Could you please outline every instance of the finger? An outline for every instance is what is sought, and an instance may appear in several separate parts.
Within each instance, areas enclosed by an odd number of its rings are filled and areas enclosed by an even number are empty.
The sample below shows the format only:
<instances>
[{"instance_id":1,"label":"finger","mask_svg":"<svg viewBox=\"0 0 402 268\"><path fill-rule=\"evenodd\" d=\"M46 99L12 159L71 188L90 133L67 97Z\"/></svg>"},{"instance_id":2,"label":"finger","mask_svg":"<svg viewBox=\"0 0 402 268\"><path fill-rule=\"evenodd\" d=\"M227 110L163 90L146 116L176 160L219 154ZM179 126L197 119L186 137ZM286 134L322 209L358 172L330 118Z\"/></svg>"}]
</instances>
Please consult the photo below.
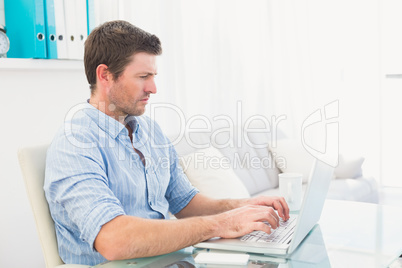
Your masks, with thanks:
<instances>
[{"instance_id":1,"label":"finger","mask_svg":"<svg viewBox=\"0 0 402 268\"><path fill-rule=\"evenodd\" d=\"M277 211L280 217L284 220L288 220L289 216L289 209L287 205L285 200L278 199L273 202L273 206ZM283 202L283 203L281 202L282 200Z\"/></svg>"},{"instance_id":2,"label":"finger","mask_svg":"<svg viewBox=\"0 0 402 268\"><path fill-rule=\"evenodd\" d=\"M282 219L287 220L291 217L289 215L290 211L289 207L284 197L280 197L279 200L281 204L284 211L284 217L286 217Z\"/></svg>"},{"instance_id":3,"label":"finger","mask_svg":"<svg viewBox=\"0 0 402 268\"><path fill-rule=\"evenodd\" d=\"M279 218L277 214L274 210L274 209L270 207L261 206L256 208L255 207L252 218L250 218L252 221L257 222L267 222L271 225L272 229L276 229L279 225Z\"/></svg>"},{"instance_id":4,"label":"finger","mask_svg":"<svg viewBox=\"0 0 402 268\"><path fill-rule=\"evenodd\" d=\"M268 222L270 224L272 229L275 229L279 227L279 218L276 212L271 208L269 208L268 211L269 212L265 214L265 218L264 221Z\"/></svg>"},{"instance_id":5,"label":"finger","mask_svg":"<svg viewBox=\"0 0 402 268\"><path fill-rule=\"evenodd\" d=\"M284 210L282 205L279 200L275 200L272 205L273 207L278 213L281 218L285 219L284 216Z\"/></svg>"},{"instance_id":6,"label":"finger","mask_svg":"<svg viewBox=\"0 0 402 268\"><path fill-rule=\"evenodd\" d=\"M273 207L277 210L280 217L284 220L288 220L289 218L289 208L284 198L283 197L279 197L278 199L273 202Z\"/></svg>"},{"instance_id":7,"label":"finger","mask_svg":"<svg viewBox=\"0 0 402 268\"><path fill-rule=\"evenodd\" d=\"M275 214L275 211L270 211L268 221L273 229L275 229L279 227L279 218L276 212Z\"/></svg>"},{"instance_id":8,"label":"finger","mask_svg":"<svg viewBox=\"0 0 402 268\"><path fill-rule=\"evenodd\" d=\"M262 231L268 234L271 234L272 232L272 230L270 226L262 222L255 222L253 227L254 229L254 230L258 231Z\"/></svg>"}]
</instances>

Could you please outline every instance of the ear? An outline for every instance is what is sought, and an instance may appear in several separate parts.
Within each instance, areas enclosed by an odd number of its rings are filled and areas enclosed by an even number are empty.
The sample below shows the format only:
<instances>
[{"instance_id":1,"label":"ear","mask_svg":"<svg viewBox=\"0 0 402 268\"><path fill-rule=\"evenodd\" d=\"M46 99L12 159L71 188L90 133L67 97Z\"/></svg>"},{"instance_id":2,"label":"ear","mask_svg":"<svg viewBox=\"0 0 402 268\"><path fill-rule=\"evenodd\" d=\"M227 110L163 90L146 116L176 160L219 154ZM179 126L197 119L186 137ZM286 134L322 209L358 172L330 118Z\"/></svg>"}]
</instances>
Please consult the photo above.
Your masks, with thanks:
<instances>
[{"instance_id":1,"label":"ear","mask_svg":"<svg viewBox=\"0 0 402 268\"><path fill-rule=\"evenodd\" d=\"M108 66L104 64L99 64L96 70L97 80L97 85L101 85L104 88L109 88L110 83L113 81L113 78L111 73L109 72L108 67Z\"/></svg>"}]
</instances>

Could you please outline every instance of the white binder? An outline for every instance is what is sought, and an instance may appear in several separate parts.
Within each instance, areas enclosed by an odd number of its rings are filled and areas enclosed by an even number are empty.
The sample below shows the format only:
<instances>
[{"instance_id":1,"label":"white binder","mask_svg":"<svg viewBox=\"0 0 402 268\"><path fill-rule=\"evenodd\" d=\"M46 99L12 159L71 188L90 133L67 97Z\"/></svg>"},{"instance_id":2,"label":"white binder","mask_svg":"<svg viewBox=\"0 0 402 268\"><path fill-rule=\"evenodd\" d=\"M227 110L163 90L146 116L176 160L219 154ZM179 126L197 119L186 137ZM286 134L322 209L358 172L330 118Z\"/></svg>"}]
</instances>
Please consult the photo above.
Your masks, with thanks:
<instances>
[{"instance_id":1,"label":"white binder","mask_svg":"<svg viewBox=\"0 0 402 268\"><path fill-rule=\"evenodd\" d=\"M64 5L64 0L54 0L55 23L55 24L57 44L57 58L60 59L66 59L68 58L67 49L67 40L65 24Z\"/></svg>"},{"instance_id":2,"label":"white binder","mask_svg":"<svg viewBox=\"0 0 402 268\"><path fill-rule=\"evenodd\" d=\"M77 55L79 59L83 59L84 53L84 44L88 34L87 13L87 5L86 0L75 0L76 2L75 9L76 7L76 26L78 53Z\"/></svg>"},{"instance_id":3,"label":"white binder","mask_svg":"<svg viewBox=\"0 0 402 268\"><path fill-rule=\"evenodd\" d=\"M77 17L76 14L76 1L74 0L66 0L64 1L65 21L67 40L67 48L68 58L71 59L83 59L81 58L80 57L80 50L78 38L78 34L76 24Z\"/></svg>"}]
</instances>

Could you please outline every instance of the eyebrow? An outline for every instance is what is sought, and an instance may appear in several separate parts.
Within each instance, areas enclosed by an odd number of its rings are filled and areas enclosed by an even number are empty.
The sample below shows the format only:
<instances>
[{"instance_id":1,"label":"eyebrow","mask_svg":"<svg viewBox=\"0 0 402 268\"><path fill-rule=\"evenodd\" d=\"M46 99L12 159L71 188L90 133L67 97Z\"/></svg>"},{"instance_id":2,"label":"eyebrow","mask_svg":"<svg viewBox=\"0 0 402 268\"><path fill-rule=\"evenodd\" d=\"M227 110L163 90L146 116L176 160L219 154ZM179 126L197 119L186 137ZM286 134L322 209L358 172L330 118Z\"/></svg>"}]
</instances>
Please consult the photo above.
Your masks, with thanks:
<instances>
[{"instance_id":1,"label":"eyebrow","mask_svg":"<svg viewBox=\"0 0 402 268\"><path fill-rule=\"evenodd\" d=\"M157 75L157 73L147 72L141 72L136 75L155 75L153 76Z\"/></svg>"}]
</instances>

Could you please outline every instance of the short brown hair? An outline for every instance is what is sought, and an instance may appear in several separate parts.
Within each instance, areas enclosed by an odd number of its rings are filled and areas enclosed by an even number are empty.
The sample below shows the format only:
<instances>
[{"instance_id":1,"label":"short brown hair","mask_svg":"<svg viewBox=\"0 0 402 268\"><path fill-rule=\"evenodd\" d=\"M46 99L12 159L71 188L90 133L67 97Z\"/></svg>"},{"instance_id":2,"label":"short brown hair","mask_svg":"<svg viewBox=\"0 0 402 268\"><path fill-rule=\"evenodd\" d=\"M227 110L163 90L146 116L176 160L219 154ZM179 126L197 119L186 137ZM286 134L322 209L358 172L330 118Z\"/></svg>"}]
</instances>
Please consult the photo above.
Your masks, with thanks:
<instances>
[{"instance_id":1,"label":"short brown hair","mask_svg":"<svg viewBox=\"0 0 402 268\"><path fill-rule=\"evenodd\" d=\"M160 55L162 52L161 43L158 37L147 32L137 27L126 21L117 20L113 21L107 22L95 28L88 37L85 43L84 61L85 71L89 85L90 83L91 94L93 94L96 87L96 68L101 64L106 64L115 81L119 77L132 59L133 55L140 52L145 52L154 55Z\"/></svg>"}]
</instances>

